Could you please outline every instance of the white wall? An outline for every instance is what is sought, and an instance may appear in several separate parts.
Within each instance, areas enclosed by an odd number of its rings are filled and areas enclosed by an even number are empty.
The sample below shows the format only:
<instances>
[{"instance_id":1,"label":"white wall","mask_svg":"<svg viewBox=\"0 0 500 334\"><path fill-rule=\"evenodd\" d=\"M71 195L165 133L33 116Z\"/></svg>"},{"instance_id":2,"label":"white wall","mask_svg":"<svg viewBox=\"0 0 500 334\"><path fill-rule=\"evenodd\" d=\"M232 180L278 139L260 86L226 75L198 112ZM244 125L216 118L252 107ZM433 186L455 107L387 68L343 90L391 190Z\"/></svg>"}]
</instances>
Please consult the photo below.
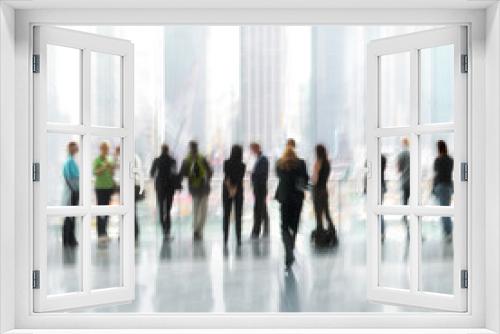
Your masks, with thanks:
<instances>
[{"instance_id":1,"label":"white wall","mask_svg":"<svg viewBox=\"0 0 500 334\"><path fill-rule=\"evenodd\" d=\"M500 231L499 223L500 213L500 163L499 159L500 149L500 137L499 133L500 127L500 11L500 5L496 4L488 8L486 24L486 57L485 61L486 75L486 108L485 113L486 123L486 154L485 175L487 180L485 189L486 193L485 213L486 217L487 231L485 240L486 254L486 261L485 276L487 289L486 294L486 327L496 332L500 332L500 247L499 243Z\"/></svg>"},{"instance_id":2,"label":"white wall","mask_svg":"<svg viewBox=\"0 0 500 334\"><path fill-rule=\"evenodd\" d=\"M14 26L15 14L13 9L4 3L0 3L0 162L0 276L0 322L0 333L14 328L14 238L12 238L14 227L14 189L15 185L14 150L13 142L15 125L14 114L14 81L13 83L15 58L14 47Z\"/></svg>"}]
</instances>

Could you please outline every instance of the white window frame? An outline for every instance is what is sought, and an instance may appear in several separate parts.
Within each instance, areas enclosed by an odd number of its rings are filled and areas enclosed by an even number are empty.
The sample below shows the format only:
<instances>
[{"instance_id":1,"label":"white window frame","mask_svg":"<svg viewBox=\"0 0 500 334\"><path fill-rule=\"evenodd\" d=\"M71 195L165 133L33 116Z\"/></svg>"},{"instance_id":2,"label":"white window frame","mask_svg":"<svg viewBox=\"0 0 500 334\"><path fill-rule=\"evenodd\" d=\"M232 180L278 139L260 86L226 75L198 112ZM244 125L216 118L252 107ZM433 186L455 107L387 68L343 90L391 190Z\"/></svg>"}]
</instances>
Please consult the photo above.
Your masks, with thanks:
<instances>
[{"instance_id":1,"label":"white window frame","mask_svg":"<svg viewBox=\"0 0 500 334\"><path fill-rule=\"evenodd\" d=\"M35 139L33 145L34 159L39 165L40 180L33 184L34 200L34 239L34 251L33 255L34 270L39 270L39 288L34 289L34 311L39 312L53 311L130 301L135 297L135 285L134 200L134 176L132 170L134 163L134 133L133 44L125 40L54 27L36 26L34 30L34 53L39 56L39 73L34 74L34 133ZM60 124L47 122L47 45L62 46L80 50L81 79L80 98L80 123L75 125ZM54 295L49 295L47 281L47 233L48 217L63 217L72 216L83 218L79 222L82 233L78 250L81 255L80 271L81 291ZM50 161L47 156L47 134L61 134L78 135L82 139L81 144L82 168L80 176L80 194L81 200L79 206L48 206L46 196L50 186L46 171ZM91 289L91 218L98 215L120 215L120 286L103 289ZM91 91L91 52L120 57L120 97L120 124L117 128L92 125L90 108ZM119 138L122 142L121 149L120 205L97 206L91 203L92 193L91 182L92 176L91 163L92 159L90 146L92 137Z\"/></svg>"},{"instance_id":2,"label":"white window frame","mask_svg":"<svg viewBox=\"0 0 500 334\"><path fill-rule=\"evenodd\" d=\"M191 10L142 10L141 15L137 15L137 10L81 10L75 9L59 10L17 10L16 16L16 146L21 153L16 155L17 176L16 213L16 327L21 328L139 328L172 328L187 327L214 328L239 328L251 321L254 326L269 328L371 328L375 327L394 328L481 328L485 326L484 261L484 203L485 199L483 171L485 166L483 158L485 141L481 135L484 125L484 116L481 112L484 98L484 67L485 10L395 10L385 9L377 10L261 9L239 10L235 9ZM32 137L32 88L31 63L32 27L36 24L58 25L77 24L117 24L141 25L148 24L177 24L213 24L423 24L467 24L470 28L469 42L471 87L468 92L469 98L468 131L471 135L468 145L470 172L468 214L470 223L468 234L470 269L468 297L468 311L464 313L385 313L381 314L363 313L251 314L127 314L39 314L33 313L31 281L32 219L32 202L26 203L27 195L32 193L31 175L32 149L29 142Z\"/></svg>"},{"instance_id":3,"label":"white window frame","mask_svg":"<svg viewBox=\"0 0 500 334\"><path fill-rule=\"evenodd\" d=\"M453 26L374 40L369 43L367 56L368 68L367 84L368 106L367 110L366 141L368 166L373 168L368 177L367 188L367 257L369 277L368 290L368 300L395 304L462 312L466 310L467 290L461 287L461 270L467 270L467 244L466 240L467 222L467 181L461 179L461 163L467 163L467 134L466 130L467 102L467 85L468 73L463 73L462 55L467 55L467 28ZM453 44L453 95L454 117L452 122L436 124L424 124L420 123L420 50ZM452 294L443 294L421 291L421 227L419 219L425 216L442 216L453 217L453 283ZM453 133L454 161L453 179L454 183L454 205L449 207L421 204L421 189L419 185L421 160L419 138L421 134L444 133ZM393 127L380 127L380 59L384 56L404 53L409 55L409 71L410 121L408 125ZM409 290L380 286L381 246L381 231L379 217L385 215L400 215L409 217ZM386 205L380 203L381 185L380 140L385 137L407 137L410 142L410 199L408 205Z\"/></svg>"}]
</instances>

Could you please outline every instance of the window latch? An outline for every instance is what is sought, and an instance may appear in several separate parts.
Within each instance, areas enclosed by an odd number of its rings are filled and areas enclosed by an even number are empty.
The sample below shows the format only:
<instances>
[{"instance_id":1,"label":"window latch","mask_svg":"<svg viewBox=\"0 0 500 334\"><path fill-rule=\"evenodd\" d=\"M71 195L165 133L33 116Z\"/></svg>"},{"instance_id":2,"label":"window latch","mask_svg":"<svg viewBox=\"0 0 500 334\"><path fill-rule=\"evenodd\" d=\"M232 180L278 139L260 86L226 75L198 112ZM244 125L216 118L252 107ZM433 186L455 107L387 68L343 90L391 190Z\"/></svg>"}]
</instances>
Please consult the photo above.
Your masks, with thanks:
<instances>
[{"instance_id":1,"label":"window latch","mask_svg":"<svg viewBox=\"0 0 500 334\"><path fill-rule=\"evenodd\" d=\"M466 162L462 162L461 165L461 181L468 181L468 173L469 175L468 168L468 163Z\"/></svg>"},{"instance_id":2,"label":"window latch","mask_svg":"<svg viewBox=\"0 0 500 334\"><path fill-rule=\"evenodd\" d=\"M468 270L461 270L461 288L464 289L468 289Z\"/></svg>"},{"instance_id":3,"label":"window latch","mask_svg":"<svg viewBox=\"0 0 500 334\"><path fill-rule=\"evenodd\" d=\"M38 270L33 270L32 275L32 288L35 289L40 289L40 271Z\"/></svg>"},{"instance_id":4,"label":"window latch","mask_svg":"<svg viewBox=\"0 0 500 334\"><path fill-rule=\"evenodd\" d=\"M32 72L35 73L39 73L40 71L40 55L34 54L32 60Z\"/></svg>"},{"instance_id":5,"label":"window latch","mask_svg":"<svg viewBox=\"0 0 500 334\"><path fill-rule=\"evenodd\" d=\"M33 182L39 182L40 180L40 164L38 163L33 163L32 170L32 178Z\"/></svg>"}]
</instances>

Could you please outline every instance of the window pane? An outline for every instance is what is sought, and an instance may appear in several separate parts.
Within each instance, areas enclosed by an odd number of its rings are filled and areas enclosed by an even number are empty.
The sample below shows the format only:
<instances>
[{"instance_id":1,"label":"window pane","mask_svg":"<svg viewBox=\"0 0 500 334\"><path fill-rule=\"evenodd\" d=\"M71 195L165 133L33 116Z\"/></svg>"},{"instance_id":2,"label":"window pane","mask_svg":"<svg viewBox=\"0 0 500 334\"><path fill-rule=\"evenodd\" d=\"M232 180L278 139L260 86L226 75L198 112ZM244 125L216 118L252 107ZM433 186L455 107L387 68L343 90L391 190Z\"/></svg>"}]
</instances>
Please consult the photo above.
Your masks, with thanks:
<instances>
[{"instance_id":1,"label":"window pane","mask_svg":"<svg viewBox=\"0 0 500 334\"><path fill-rule=\"evenodd\" d=\"M101 289L105 288L118 287L122 286L121 248L122 220L121 216L111 215L113 216L97 216L92 220L91 229L91 233L92 253L91 257L92 279L92 289Z\"/></svg>"},{"instance_id":2,"label":"window pane","mask_svg":"<svg viewBox=\"0 0 500 334\"><path fill-rule=\"evenodd\" d=\"M379 111L379 121L380 127L387 127L408 126L410 122L410 52L381 56L380 61L379 78L380 82Z\"/></svg>"},{"instance_id":3,"label":"window pane","mask_svg":"<svg viewBox=\"0 0 500 334\"><path fill-rule=\"evenodd\" d=\"M420 290L429 292L433 292L449 294L453 294L453 252L452 233L453 221L451 217L421 217L420 221L421 227L421 285Z\"/></svg>"},{"instance_id":4,"label":"window pane","mask_svg":"<svg viewBox=\"0 0 500 334\"><path fill-rule=\"evenodd\" d=\"M420 193L422 205L431 205L448 206L453 205L453 172L454 164L453 155L454 143L453 139L454 137L453 133L438 133L434 134L420 135Z\"/></svg>"},{"instance_id":5,"label":"window pane","mask_svg":"<svg viewBox=\"0 0 500 334\"><path fill-rule=\"evenodd\" d=\"M52 45L47 45L47 121L51 122L71 124L79 124L81 117L81 102L81 50L72 48Z\"/></svg>"},{"instance_id":6,"label":"window pane","mask_svg":"<svg viewBox=\"0 0 500 334\"><path fill-rule=\"evenodd\" d=\"M47 194L47 206L54 206L79 205L80 201L80 177L81 173L80 146L80 136L76 135L59 134L53 133L47 133Z\"/></svg>"},{"instance_id":7,"label":"window pane","mask_svg":"<svg viewBox=\"0 0 500 334\"><path fill-rule=\"evenodd\" d=\"M91 109L91 125L113 127L121 127L122 92L121 85L122 68L120 56L91 52L91 99L90 103Z\"/></svg>"},{"instance_id":8,"label":"window pane","mask_svg":"<svg viewBox=\"0 0 500 334\"><path fill-rule=\"evenodd\" d=\"M429 123L452 122L454 118L454 49L453 45L449 45L424 49L420 50L420 122L424 124Z\"/></svg>"},{"instance_id":9,"label":"window pane","mask_svg":"<svg viewBox=\"0 0 500 334\"><path fill-rule=\"evenodd\" d=\"M381 175L379 175L381 188L381 198L379 203L386 205L408 205L410 194L410 143L408 138L404 137L383 137L379 139L380 151L380 167Z\"/></svg>"},{"instance_id":10,"label":"window pane","mask_svg":"<svg viewBox=\"0 0 500 334\"><path fill-rule=\"evenodd\" d=\"M93 183L92 186L94 190L93 205L117 205L121 203L121 197L120 188L122 177L122 168L121 138L92 137L91 142Z\"/></svg>"},{"instance_id":11,"label":"window pane","mask_svg":"<svg viewBox=\"0 0 500 334\"><path fill-rule=\"evenodd\" d=\"M397 215L387 215L379 217L380 221L380 247L379 286L384 287L388 287L404 289L409 289L409 262L408 258L409 248L409 230L408 217Z\"/></svg>"},{"instance_id":12,"label":"window pane","mask_svg":"<svg viewBox=\"0 0 500 334\"><path fill-rule=\"evenodd\" d=\"M82 221L80 217L53 217L49 216L47 219L47 280L48 294L51 295L82 291L82 266L81 259Z\"/></svg>"}]
</instances>

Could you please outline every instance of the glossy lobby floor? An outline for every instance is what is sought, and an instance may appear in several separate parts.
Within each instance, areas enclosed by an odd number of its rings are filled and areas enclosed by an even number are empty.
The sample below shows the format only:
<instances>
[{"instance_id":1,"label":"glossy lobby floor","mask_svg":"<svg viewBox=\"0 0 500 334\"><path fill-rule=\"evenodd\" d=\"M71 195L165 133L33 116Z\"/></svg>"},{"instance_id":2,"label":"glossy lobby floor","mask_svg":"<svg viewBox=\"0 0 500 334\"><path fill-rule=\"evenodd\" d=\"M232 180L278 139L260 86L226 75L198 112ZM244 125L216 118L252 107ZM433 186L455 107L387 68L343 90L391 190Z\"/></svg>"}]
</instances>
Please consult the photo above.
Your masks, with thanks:
<instances>
[{"instance_id":1,"label":"glossy lobby floor","mask_svg":"<svg viewBox=\"0 0 500 334\"><path fill-rule=\"evenodd\" d=\"M368 312L420 311L424 310L385 305L368 301L366 297L366 245L365 224L361 199L359 203L347 209L338 225L340 232L340 246L334 250L318 252L309 241L309 233L313 226L311 206L305 206L296 251L297 262L291 275L284 274L282 244L280 238L276 203L270 205L272 230L270 240L251 241L249 237L252 217L250 204L245 209L243 228L244 241L239 253L234 246L234 231L231 229L231 246L227 254L223 253L221 231L220 208L212 209L205 231L205 241L197 243L192 243L190 217L178 218L174 215L173 233L175 237L174 241L163 243L159 227L153 217L155 211L143 202L138 207L141 229L140 240L136 248L136 299L132 303L105 306L77 311L84 312ZM440 224L436 223L432 228L423 248L424 281L432 291L446 292L452 283L450 274L452 266L451 244L444 242L441 235ZM387 237L384 243L381 278L388 286L405 287L408 279L406 262L407 248L404 225L397 219L387 219ZM63 251L60 242L49 242L49 267L52 271L50 281L51 291L73 291L77 276L74 251L67 250ZM94 241L92 254L94 287L113 286L119 282L118 239L112 237L108 247L97 247ZM49 238L60 239L60 226L53 226Z\"/></svg>"}]
</instances>

